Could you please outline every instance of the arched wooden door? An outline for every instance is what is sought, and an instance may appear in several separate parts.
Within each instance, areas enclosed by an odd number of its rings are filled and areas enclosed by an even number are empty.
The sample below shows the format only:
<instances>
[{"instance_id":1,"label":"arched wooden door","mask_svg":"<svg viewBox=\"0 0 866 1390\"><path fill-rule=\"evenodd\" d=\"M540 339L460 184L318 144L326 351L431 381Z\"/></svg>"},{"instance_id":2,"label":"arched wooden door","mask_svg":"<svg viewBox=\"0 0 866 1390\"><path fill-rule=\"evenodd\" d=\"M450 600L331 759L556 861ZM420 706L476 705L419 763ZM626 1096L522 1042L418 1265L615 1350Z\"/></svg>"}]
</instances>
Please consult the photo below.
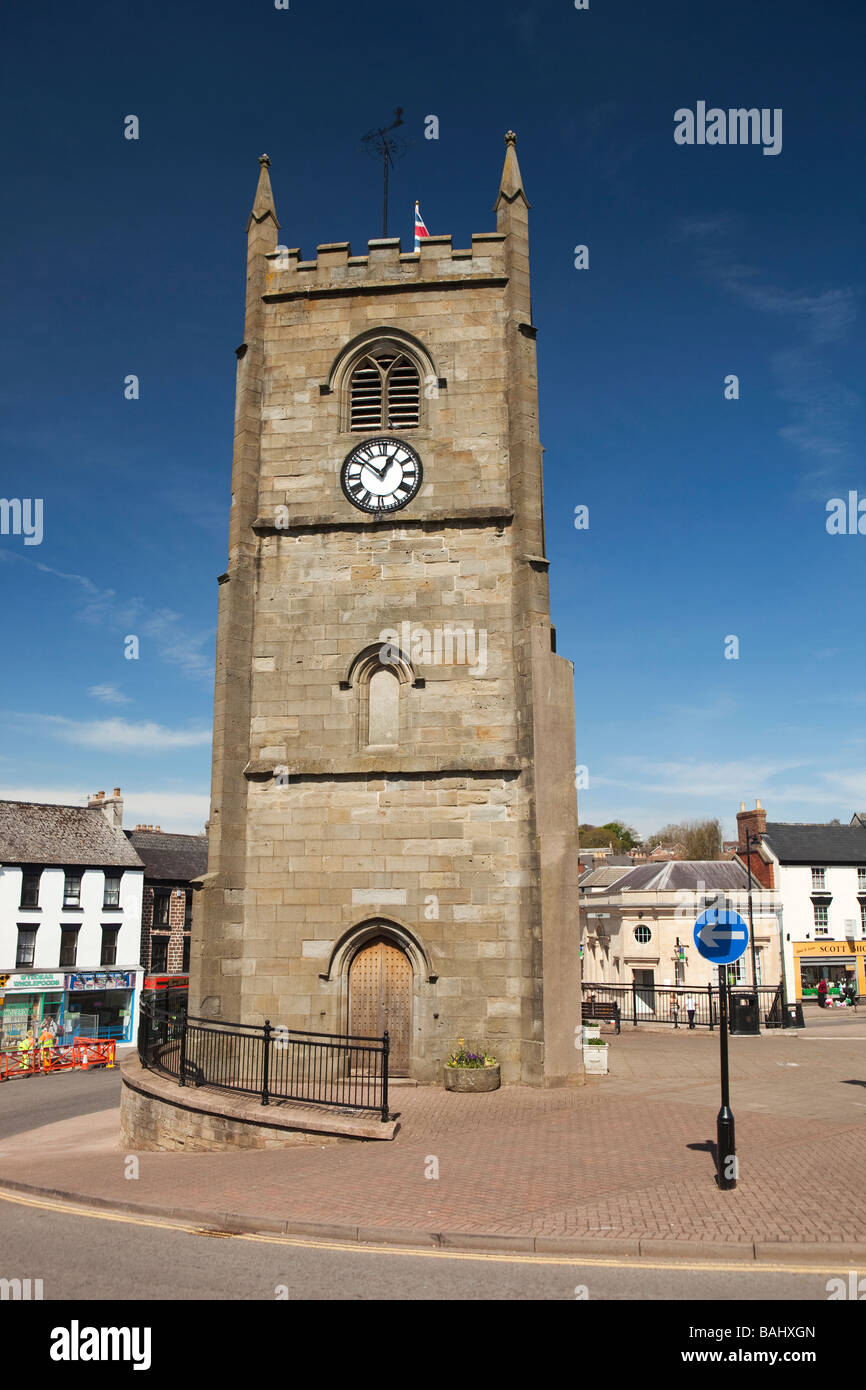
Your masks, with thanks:
<instances>
[{"instance_id":1,"label":"arched wooden door","mask_svg":"<svg viewBox=\"0 0 866 1390\"><path fill-rule=\"evenodd\" d=\"M367 944L354 956L349 973L349 1032L354 1035L380 1037L387 1028L390 1042L389 1073L398 1076L408 1076L410 1052L413 972L411 964L405 953L389 939L380 936Z\"/></svg>"}]
</instances>

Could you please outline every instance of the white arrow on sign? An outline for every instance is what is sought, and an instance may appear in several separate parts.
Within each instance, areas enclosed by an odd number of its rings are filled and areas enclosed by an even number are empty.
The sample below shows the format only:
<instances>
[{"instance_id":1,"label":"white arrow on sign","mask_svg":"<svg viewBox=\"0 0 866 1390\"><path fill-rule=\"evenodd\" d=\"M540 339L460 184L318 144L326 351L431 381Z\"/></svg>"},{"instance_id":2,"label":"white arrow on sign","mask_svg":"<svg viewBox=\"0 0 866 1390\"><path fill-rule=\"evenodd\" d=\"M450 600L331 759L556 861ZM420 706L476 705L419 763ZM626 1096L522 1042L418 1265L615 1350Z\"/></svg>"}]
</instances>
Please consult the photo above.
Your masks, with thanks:
<instances>
[{"instance_id":1,"label":"white arrow on sign","mask_svg":"<svg viewBox=\"0 0 866 1390\"><path fill-rule=\"evenodd\" d=\"M740 929L715 921L709 921L704 924L699 933L699 938L708 949L715 951L721 950L731 942L747 939L747 933L745 929Z\"/></svg>"}]
</instances>

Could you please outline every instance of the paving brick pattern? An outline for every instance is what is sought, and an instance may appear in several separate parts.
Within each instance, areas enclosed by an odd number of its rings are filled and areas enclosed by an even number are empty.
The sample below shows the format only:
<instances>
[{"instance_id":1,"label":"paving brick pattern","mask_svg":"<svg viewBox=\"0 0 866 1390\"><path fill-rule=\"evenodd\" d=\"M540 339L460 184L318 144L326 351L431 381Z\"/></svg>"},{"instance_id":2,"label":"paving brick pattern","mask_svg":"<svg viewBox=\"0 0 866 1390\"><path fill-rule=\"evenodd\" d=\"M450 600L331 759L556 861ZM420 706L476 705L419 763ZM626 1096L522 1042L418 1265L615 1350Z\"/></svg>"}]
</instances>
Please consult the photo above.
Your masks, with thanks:
<instances>
[{"instance_id":1,"label":"paving brick pattern","mask_svg":"<svg viewBox=\"0 0 866 1390\"><path fill-rule=\"evenodd\" d=\"M517 1086L480 1096L449 1093L438 1087L395 1086L392 1099L402 1127L392 1144L350 1143L275 1152L141 1155L138 1181L126 1181L113 1112L68 1122L3 1141L0 1177L118 1201L245 1215L252 1218L440 1232L715 1242L849 1243L866 1241L866 1018L860 1027L731 1040L731 1086L741 1179L736 1192L717 1191L711 1152L718 1106L718 1041L716 1035L627 1033L611 1041L612 1074L574 1090L548 1091Z\"/></svg>"}]
</instances>

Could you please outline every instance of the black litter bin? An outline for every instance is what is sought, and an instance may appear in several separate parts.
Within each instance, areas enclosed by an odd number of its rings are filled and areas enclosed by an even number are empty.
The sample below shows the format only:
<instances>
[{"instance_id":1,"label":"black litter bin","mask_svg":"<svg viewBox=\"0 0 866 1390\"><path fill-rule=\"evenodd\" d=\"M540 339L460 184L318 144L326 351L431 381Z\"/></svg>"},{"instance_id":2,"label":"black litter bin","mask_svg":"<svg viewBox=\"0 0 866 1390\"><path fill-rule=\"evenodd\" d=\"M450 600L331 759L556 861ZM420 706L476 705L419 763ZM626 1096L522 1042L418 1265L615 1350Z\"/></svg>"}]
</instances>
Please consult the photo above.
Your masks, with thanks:
<instances>
[{"instance_id":1,"label":"black litter bin","mask_svg":"<svg viewBox=\"0 0 866 1390\"><path fill-rule=\"evenodd\" d=\"M730 1031L732 1036L756 1035L760 1033L759 1001L756 994L731 990L731 1022Z\"/></svg>"},{"instance_id":2,"label":"black litter bin","mask_svg":"<svg viewBox=\"0 0 866 1390\"><path fill-rule=\"evenodd\" d=\"M784 1026L801 1028L805 1027L802 1004L798 1002L786 1005Z\"/></svg>"}]
</instances>

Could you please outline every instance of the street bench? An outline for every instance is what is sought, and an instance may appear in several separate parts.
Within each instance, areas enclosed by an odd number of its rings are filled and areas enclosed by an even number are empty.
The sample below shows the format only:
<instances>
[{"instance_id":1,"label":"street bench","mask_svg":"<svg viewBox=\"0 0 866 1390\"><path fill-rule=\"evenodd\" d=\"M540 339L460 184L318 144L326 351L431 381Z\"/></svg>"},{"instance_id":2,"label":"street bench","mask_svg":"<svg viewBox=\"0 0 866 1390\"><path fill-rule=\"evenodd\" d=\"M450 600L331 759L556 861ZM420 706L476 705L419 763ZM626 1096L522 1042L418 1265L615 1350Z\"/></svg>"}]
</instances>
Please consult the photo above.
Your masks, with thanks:
<instances>
[{"instance_id":1,"label":"street bench","mask_svg":"<svg viewBox=\"0 0 866 1390\"><path fill-rule=\"evenodd\" d=\"M582 1001L582 1022L611 1022L615 1024L615 1031L618 1035L621 1031L620 1008L616 1002L593 1001Z\"/></svg>"}]
</instances>

